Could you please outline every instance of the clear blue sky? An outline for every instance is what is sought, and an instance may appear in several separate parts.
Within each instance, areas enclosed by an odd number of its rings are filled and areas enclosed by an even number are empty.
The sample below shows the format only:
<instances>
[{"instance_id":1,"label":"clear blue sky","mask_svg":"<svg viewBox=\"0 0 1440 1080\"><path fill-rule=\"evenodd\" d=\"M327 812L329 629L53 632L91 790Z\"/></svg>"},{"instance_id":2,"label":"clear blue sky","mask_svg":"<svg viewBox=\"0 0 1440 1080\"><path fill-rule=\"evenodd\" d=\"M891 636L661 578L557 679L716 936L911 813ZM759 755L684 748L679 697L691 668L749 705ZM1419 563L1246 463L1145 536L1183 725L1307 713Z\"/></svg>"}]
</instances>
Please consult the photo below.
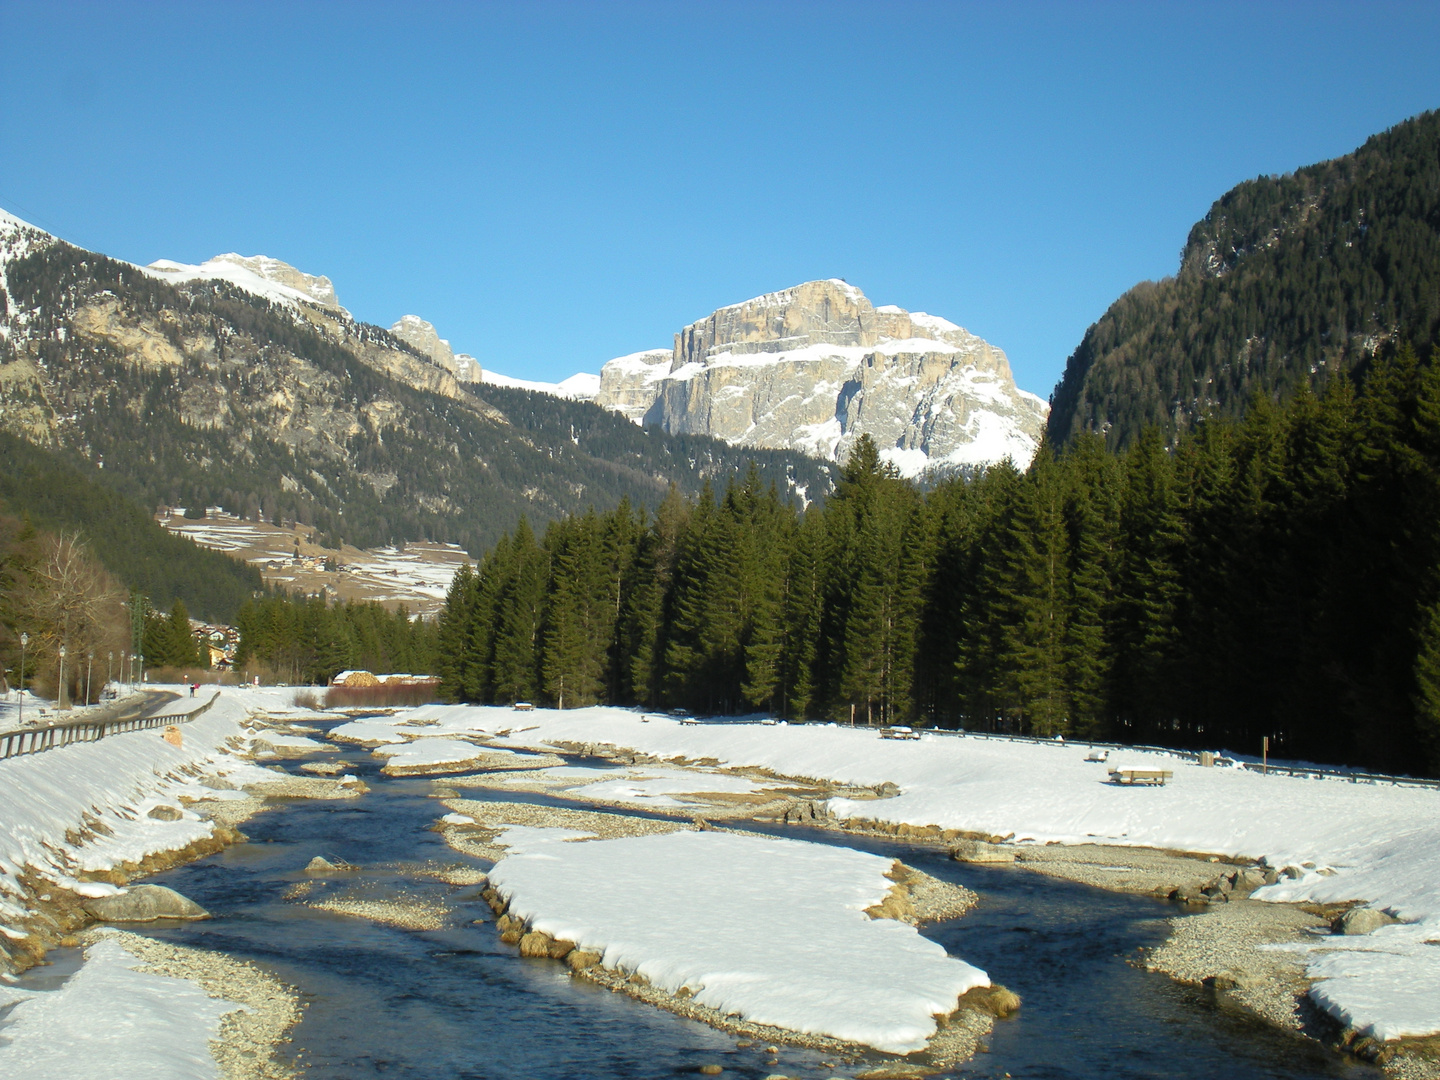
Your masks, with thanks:
<instances>
[{"instance_id":1,"label":"clear blue sky","mask_svg":"<svg viewBox=\"0 0 1440 1080\"><path fill-rule=\"evenodd\" d=\"M0 7L0 205L80 245L143 264L164 257L193 263L223 251L269 254L333 279L341 300L358 318L386 325L411 311L431 320L456 348L507 374L553 380L638 348L669 347L673 332L721 305L813 278L845 277L873 300L949 317L1008 351L1020 385L1046 396L1087 326L1130 284L1173 272L1189 226L1233 183L1348 152L1374 132L1440 103L1440 4L840 3L39 3L7 0Z\"/></svg>"}]
</instances>

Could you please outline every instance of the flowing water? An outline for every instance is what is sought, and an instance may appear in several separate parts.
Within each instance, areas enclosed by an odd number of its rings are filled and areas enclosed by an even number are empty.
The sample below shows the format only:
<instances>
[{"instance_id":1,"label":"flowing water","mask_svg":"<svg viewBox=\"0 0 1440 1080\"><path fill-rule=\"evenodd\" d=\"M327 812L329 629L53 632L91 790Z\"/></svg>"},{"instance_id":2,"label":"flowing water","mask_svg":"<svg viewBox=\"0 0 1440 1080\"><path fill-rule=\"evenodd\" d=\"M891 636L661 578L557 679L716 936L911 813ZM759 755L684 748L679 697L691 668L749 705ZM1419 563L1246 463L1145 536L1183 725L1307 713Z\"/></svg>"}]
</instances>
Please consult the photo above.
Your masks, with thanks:
<instances>
[{"instance_id":1,"label":"flowing water","mask_svg":"<svg viewBox=\"0 0 1440 1080\"><path fill-rule=\"evenodd\" d=\"M559 962L520 959L502 943L478 888L427 883L412 872L416 863L468 863L429 828L444 809L428 794L433 780L381 777L367 755L356 770L373 789L356 801L294 802L255 817L244 826L250 841L154 878L195 899L214 915L210 921L145 930L156 937L253 959L299 990L307 1010L292 1045L313 1080L408 1078L419 1080L654 1080L696 1074L703 1063L721 1064L729 1077L762 1078L775 1072L810 1079L852 1075L881 1061L849 1066L813 1051L782 1048L775 1066L760 1047L737 1048L735 1038L571 978ZM1208 995L1133 966L1137 950L1159 944L1173 904L1105 892L1016 869L961 866L935 851L886 841L790 830L786 835L848 845L896 857L979 892L982 903L963 919L926 928L926 934L1022 995L1024 1006L1015 1018L998 1022L986 1052L946 1076L985 1078L1248 1078L1379 1077L1379 1072L1272 1029ZM412 931L314 909L284 898L315 854L361 866L353 884L370 894L403 893L442 900L455 911L444 930ZM71 960L58 953L62 967L38 969L31 978L55 980ZM506 793L503 797L560 805L560 800Z\"/></svg>"}]
</instances>

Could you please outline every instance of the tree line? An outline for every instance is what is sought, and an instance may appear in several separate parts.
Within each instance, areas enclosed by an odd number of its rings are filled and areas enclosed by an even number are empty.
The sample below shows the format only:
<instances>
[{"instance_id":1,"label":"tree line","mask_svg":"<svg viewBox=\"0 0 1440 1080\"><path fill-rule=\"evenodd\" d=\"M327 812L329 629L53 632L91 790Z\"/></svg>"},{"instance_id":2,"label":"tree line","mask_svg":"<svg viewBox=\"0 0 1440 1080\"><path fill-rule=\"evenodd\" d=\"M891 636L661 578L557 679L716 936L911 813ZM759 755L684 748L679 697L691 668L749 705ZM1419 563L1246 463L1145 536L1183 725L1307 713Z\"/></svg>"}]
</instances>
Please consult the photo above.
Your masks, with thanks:
<instances>
[{"instance_id":1,"label":"tree line","mask_svg":"<svg viewBox=\"0 0 1440 1080\"><path fill-rule=\"evenodd\" d=\"M437 631L436 622L410 616L404 606L393 612L373 601L327 604L323 597L275 595L247 602L240 610L236 624L240 638L234 662L235 670L293 684L325 684L342 670L363 669L378 673L432 674L435 668Z\"/></svg>"},{"instance_id":2,"label":"tree line","mask_svg":"<svg viewBox=\"0 0 1440 1080\"><path fill-rule=\"evenodd\" d=\"M759 710L794 719L900 723L1258 752L1264 737L1277 755L1403 771L1440 770L1440 364L1405 348L1366 367L1363 379L1336 378L1319 398L1302 386L1284 407L1257 395L1244 419L1211 418L1169 444L1153 426L1121 452L1083 432L1059 452L1047 443L1024 472L1007 462L921 490L887 468L869 439L860 440L827 504L800 509L755 475L689 501L673 492L652 517L627 505L554 522L538 538L525 522L454 579L438 626L438 671L448 700L495 703L529 699L566 707L605 703L735 714Z\"/></svg>"}]
</instances>

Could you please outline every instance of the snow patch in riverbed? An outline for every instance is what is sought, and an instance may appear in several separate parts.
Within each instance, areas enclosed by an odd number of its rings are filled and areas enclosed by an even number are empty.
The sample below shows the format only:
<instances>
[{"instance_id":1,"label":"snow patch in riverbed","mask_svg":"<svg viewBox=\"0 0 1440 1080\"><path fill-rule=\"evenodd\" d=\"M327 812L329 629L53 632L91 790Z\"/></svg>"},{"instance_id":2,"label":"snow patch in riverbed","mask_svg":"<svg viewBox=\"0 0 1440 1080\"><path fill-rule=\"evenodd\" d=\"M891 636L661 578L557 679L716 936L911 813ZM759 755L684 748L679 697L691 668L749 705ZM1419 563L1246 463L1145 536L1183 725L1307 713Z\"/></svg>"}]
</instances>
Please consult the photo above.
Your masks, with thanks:
<instances>
[{"instance_id":1,"label":"snow patch in riverbed","mask_svg":"<svg viewBox=\"0 0 1440 1080\"><path fill-rule=\"evenodd\" d=\"M863 910L881 900L892 883L883 876L893 861L864 852L796 841L711 832L685 832L573 843L571 830L509 829L500 838L512 850L491 872L491 883L510 899L510 912L531 922L533 928L603 954L605 966L637 972L671 994L689 986L697 1002L757 1022L869 1045L896 1054L921 1049L935 1030L934 1014L952 1012L961 993L990 982L984 972L956 958L906 924L867 916Z\"/></svg>"},{"instance_id":2,"label":"snow patch in riverbed","mask_svg":"<svg viewBox=\"0 0 1440 1080\"><path fill-rule=\"evenodd\" d=\"M105 1080L213 1080L219 1073L207 1045L217 1032L221 1016L242 1007L234 1003L210 998L198 985L188 980L134 971L139 961L114 941L102 941L90 947L84 965L57 990L40 992L1 991L0 1005L20 997L9 1013L3 1032L6 1042L0 1049L0 1074L22 1080L73 1080L78 1077L104 1076Z\"/></svg>"},{"instance_id":3,"label":"snow patch in riverbed","mask_svg":"<svg viewBox=\"0 0 1440 1080\"><path fill-rule=\"evenodd\" d=\"M677 808L687 805L684 796L714 793L747 794L761 790L760 786L745 778L723 773L713 773L669 767L636 766L604 769L581 766L562 766L528 771L503 778L502 782L515 785L543 784L555 793L610 803L647 807Z\"/></svg>"},{"instance_id":4,"label":"snow patch in riverbed","mask_svg":"<svg viewBox=\"0 0 1440 1080\"><path fill-rule=\"evenodd\" d=\"M511 750L486 747L468 741L445 738L423 738L402 744L381 746L372 751L372 756L387 758L387 767L404 769L462 763L486 756L518 756Z\"/></svg>"}]
</instances>

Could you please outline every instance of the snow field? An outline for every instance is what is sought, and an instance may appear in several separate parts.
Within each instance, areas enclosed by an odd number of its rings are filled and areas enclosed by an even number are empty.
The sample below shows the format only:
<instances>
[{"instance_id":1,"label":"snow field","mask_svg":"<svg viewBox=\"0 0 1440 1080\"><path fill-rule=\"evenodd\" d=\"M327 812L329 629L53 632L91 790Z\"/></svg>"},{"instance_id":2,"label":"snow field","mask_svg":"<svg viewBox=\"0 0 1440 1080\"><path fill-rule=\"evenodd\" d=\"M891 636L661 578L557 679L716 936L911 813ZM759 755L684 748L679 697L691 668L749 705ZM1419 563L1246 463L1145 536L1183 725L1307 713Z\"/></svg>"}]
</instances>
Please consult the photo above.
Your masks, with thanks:
<instances>
[{"instance_id":1,"label":"snow field","mask_svg":"<svg viewBox=\"0 0 1440 1080\"><path fill-rule=\"evenodd\" d=\"M489 748L476 743L452 738L435 737L417 739L409 743L383 745L372 751L372 756L386 759L388 766L403 769L419 768L468 762L483 756L517 756L512 751L496 748Z\"/></svg>"},{"instance_id":2,"label":"snow field","mask_svg":"<svg viewBox=\"0 0 1440 1080\"><path fill-rule=\"evenodd\" d=\"M759 1023L866 1044L895 1054L920 1050L935 1030L934 1014L949 1014L965 991L990 984L985 972L954 958L906 924L867 916L863 909L880 901L892 883L884 877L892 860L866 853L797 841L708 832L681 832L570 844L585 835L569 830L511 828L500 839L512 852L490 872L493 885L510 900L509 911L541 931L602 954L605 966L638 973L670 994L689 987L698 1003Z\"/></svg>"},{"instance_id":3,"label":"snow field","mask_svg":"<svg viewBox=\"0 0 1440 1080\"><path fill-rule=\"evenodd\" d=\"M219 1073L207 1045L216 1034L221 1016L242 1006L210 997L193 981L132 970L139 962L114 941L102 941L88 948L85 964L56 991L34 993L0 988L0 1007L18 998L3 1029L5 1041L0 1047L0 1074L25 1080L63 1080L102 1075L108 1080L213 1080Z\"/></svg>"},{"instance_id":4,"label":"snow field","mask_svg":"<svg viewBox=\"0 0 1440 1080\"><path fill-rule=\"evenodd\" d=\"M868 801L831 800L835 815L1015 836L1017 842L1106 843L1263 858L1273 867L1296 866L1303 875L1256 892L1256 900L1308 902L1360 901L1389 911L1405 922L1358 937L1321 936L1308 951L1313 1000L1342 1023L1382 1039L1440 1033L1440 947L1430 943L1440 939L1440 790L1260 774L1236 769L1206 768L1171 754L1129 751L1126 762L1175 772L1166 787L1125 787L1105 782L1114 763L1085 762L1086 745L1026 743L928 734L916 741L881 740L875 731L834 726L719 723L692 725L612 707L565 711L539 710L527 715L534 728L508 737L517 746L561 742L608 743L663 757L715 758L728 765L766 767L778 773L862 786L891 782L903 789L899 797ZM515 725L509 709L450 707L445 723L493 733Z\"/></svg>"}]
</instances>

